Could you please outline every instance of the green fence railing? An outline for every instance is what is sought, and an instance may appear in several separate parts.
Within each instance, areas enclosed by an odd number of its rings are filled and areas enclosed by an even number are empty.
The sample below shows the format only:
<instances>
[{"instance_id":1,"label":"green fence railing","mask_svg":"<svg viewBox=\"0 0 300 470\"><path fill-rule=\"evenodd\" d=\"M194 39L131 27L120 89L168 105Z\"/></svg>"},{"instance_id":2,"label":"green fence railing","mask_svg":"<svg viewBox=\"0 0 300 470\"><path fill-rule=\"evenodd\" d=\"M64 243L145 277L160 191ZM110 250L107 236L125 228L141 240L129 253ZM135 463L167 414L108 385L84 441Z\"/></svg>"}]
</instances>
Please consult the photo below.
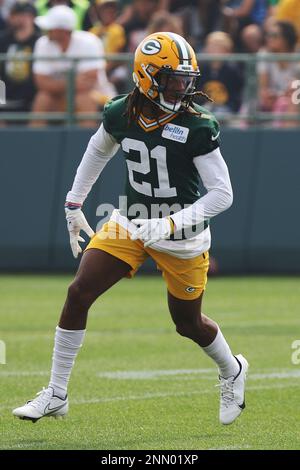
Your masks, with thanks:
<instances>
[{"instance_id":1,"label":"green fence railing","mask_svg":"<svg viewBox=\"0 0 300 470\"><path fill-rule=\"evenodd\" d=\"M198 54L197 58L201 70L201 63L221 61L222 62L234 62L244 64L245 78L245 86L243 92L243 102L247 104L247 111L235 113L215 113L218 119L225 124L234 126L238 123L245 122L249 125L254 126L264 123L266 126L274 121L279 120L285 122L292 121L300 125L300 106L296 107L297 111L292 113L281 113L263 112L259 111L259 89L257 68L258 62L279 62L300 63L300 53L294 53L290 54L230 54L226 55L218 54L214 55L206 54ZM5 112L5 105L0 105L0 121L15 121L24 122L34 120L61 121L66 125L72 126L83 120L99 120L99 113L86 113L76 114L74 104L76 64L82 60L98 60L102 58L120 63L127 64L130 71L133 63L133 55L129 53L122 53L118 54L108 54L102 57L71 58L59 57L39 57L38 60L57 61L65 61L72 62L72 66L68 72L66 78L67 82L66 105L65 112L38 113L24 112ZM31 55L17 55L13 58L4 54L0 54L0 64L8 59L10 62L15 61L32 61L37 60L35 56ZM128 78L128 90L129 92L133 85L130 80L131 73L129 71ZM300 72L299 77L295 77L295 82L300 79ZM300 80L298 83L300 90Z\"/></svg>"}]
</instances>

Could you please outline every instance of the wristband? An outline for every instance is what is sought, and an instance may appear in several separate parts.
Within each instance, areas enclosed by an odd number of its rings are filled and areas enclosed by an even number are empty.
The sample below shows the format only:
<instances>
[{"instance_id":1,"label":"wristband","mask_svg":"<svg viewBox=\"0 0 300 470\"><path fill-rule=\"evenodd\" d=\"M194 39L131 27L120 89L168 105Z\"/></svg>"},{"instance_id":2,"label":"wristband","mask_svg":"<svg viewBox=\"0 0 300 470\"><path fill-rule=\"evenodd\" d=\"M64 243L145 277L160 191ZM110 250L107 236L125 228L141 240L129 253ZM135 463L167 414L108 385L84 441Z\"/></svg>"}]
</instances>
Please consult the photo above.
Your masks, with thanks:
<instances>
[{"instance_id":1,"label":"wristband","mask_svg":"<svg viewBox=\"0 0 300 470\"><path fill-rule=\"evenodd\" d=\"M79 209L83 206L79 203L75 203L67 201L66 200L64 207L69 209L70 210L74 210Z\"/></svg>"}]
</instances>

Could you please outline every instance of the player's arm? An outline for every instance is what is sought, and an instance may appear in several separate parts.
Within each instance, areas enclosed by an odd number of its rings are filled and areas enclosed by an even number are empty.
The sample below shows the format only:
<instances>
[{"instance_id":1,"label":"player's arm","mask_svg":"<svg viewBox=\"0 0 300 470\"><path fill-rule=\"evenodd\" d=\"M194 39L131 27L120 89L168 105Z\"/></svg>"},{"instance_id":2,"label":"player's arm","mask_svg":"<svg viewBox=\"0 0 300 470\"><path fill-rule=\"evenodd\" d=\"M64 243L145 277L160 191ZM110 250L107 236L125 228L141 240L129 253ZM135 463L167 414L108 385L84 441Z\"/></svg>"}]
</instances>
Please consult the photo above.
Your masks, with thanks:
<instances>
[{"instance_id":1,"label":"player's arm","mask_svg":"<svg viewBox=\"0 0 300 470\"><path fill-rule=\"evenodd\" d=\"M208 192L192 205L172 215L172 219L175 225L175 230L185 229L201 223L215 216L229 208L232 204L233 200L233 195L231 183L227 166L218 147L211 152L194 158L193 162L196 167L204 185Z\"/></svg>"},{"instance_id":2,"label":"player's arm","mask_svg":"<svg viewBox=\"0 0 300 470\"><path fill-rule=\"evenodd\" d=\"M193 162L197 169L205 187L207 190L207 194L188 207L174 214L170 217L151 219L135 219L131 221L139 227L131 236L132 239L139 239L143 240L145 246L149 246L158 241L167 238L173 233L182 229L187 229L191 227L202 223L206 220L212 218L230 207L233 200L233 196L231 184L227 166L218 147L212 151L206 154L194 158Z\"/></svg>"},{"instance_id":3,"label":"player's arm","mask_svg":"<svg viewBox=\"0 0 300 470\"><path fill-rule=\"evenodd\" d=\"M71 189L68 193L66 199L65 207L68 230L69 230L71 248L75 259L82 250L78 241L84 241L80 236L80 231L84 230L90 238L94 233L87 222L81 209L82 205L90 191L93 185L98 178L108 161L114 156L120 146L113 137L107 132L102 124L98 130L91 138L78 169Z\"/></svg>"}]
</instances>

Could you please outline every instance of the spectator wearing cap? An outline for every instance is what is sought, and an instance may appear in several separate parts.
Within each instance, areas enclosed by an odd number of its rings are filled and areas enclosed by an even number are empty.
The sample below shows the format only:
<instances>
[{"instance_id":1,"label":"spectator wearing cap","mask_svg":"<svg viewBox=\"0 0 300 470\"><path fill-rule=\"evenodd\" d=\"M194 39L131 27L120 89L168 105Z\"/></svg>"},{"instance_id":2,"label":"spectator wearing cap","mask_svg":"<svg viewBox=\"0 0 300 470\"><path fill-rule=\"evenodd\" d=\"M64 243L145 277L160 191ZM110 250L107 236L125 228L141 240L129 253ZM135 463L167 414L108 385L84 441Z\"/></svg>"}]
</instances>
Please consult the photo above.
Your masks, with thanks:
<instances>
[{"instance_id":1,"label":"spectator wearing cap","mask_svg":"<svg viewBox=\"0 0 300 470\"><path fill-rule=\"evenodd\" d=\"M81 30L83 26L83 23L86 12L90 6L90 2L87 0L36 0L35 4L37 9L38 15L42 16L47 14L49 8L60 5L64 5L68 6L73 9L77 19L76 25L76 29Z\"/></svg>"},{"instance_id":2,"label":"spectator wearing cap","mask_svg":"<svg viewBox=\"0 0 300 470\"><path fill-rule=\"evenodd\" d=\"M29 111L36 91L33 78L32 69L32 62L29 60L14 60L21 55L32 55L35 44L39 37L39 34L35 28L34 21L36 11L33 5L28 2L16 2L10 12L8 19L8 24L9 28L2 33L0 37L0 54L7 54L7 58L5 62L0 62L0 78L6 83L6 105L3 105L1 109L6 112L11 111Z\"/></svg>"},{"instance_id":3,"label":"spectator wearing cap","mask_svg":"<svg viewBox=\"0 0 300 470\"><path fill-rule=\"evenodd\" d=\"M106 76L103 46L101 40L91 33L83 31L75 31L76 23L76 16L72 9L61 4L49 10L46 16L36 17L36 24L43 30L47 31L47 35L43 36L37 41L34 52L35 59L33 67L34 75L38 90L33 106L32 111L37 112L66 111L66 96L68 84L68 73L73 66L75 67L75 107L77 113L92 113L97 111L97 105L92 96L94 89L109 97L113 95L113 90L108 81ZM98 123L88 120L84 120L79 123L85 127L94 127ZM42 59L45 57L53 57L62 58L63 60L52 61ZM37 127L46 123L36 121L31 124ZM75 66L69 58L80 58Z\"/></svg>"}]
</instances>

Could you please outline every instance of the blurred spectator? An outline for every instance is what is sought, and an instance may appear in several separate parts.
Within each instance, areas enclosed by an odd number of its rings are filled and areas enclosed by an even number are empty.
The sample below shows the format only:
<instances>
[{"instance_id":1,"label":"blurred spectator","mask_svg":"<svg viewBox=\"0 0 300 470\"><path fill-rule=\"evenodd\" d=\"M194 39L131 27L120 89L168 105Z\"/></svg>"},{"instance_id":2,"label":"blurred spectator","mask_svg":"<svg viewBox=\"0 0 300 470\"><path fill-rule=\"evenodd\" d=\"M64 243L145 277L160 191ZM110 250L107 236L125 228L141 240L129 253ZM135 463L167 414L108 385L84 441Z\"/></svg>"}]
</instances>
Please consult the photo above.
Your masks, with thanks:
<instances>
[{"instance_id":1,"label":"blurred spectator","mask_svg":"<svg viewBox=\"0 0 300 470\"><path fill-rule=\"evenodd\" d=\"M277 6L280 0L268 0L268 15L270 16L275 15L277 8Z\"/></svg>"},{"instance_id":2,"label":"blurred spectator","mask_svg":"<svg viewBox=\"0 0 300 470\"><path fill-rule=\"evenodd\" d=\"M94 21L94 25L89 31L99 37L103 42L105 53L111 54L114 53L122 52L126 43L126 38L124 28L115 22L118 14L118 6L116 0L95 0L93 7L94 14L97 15L98 21ZM121 62L116 62L115 59L107 62L106 70L110 81L117 89L119 94L120 93L124 92L127 87L128 75L127 65Z\"/></svg>"},{"instance_id":3,"label":"blurred spectator","mask_svg":"<svg viewBox=\"0 0 300 470\"><path fill-rule=\"evenodd\" d=\"M297 32L298 36L298 46L300 46L299 42L300 40L300 4L299 0L280 0L277 7L275 15L276 19L280 21L286 21L292 23L295 28Z\"/></svg>"},{"instance_id":4,"label":"blurred spectator","mask_svg":"<svg viewBox=\"0 0 300 470\"><path fill-rule=\"evenodd\" d=\"M9 15L9 13L13 5L16 1L17 0L0 0L0 32L6 28L6 21Z\"/></svg>"},{"instance_id":5,"label":"blurred spectator","mask_svg":"<svg viewBox=\"0 0 300 470\"><path fill-rule=\"evenodd\" d=\"M36 30L34 24L34 19L36 11L32 4L28 2L18 2L12 7L8 21L9 28L0 35L0 53L7 54L7 60L4 62L0 62L0 78L6 83L6 97L7 101L6 105L1 108L5 111L29 111L36 91L32 74L32 62L29 60L14 60L21 55L31 55L35 44L40 34Z\"/></svg>"},{"instance_id":6,"label":"blurred spectator","mask_svg":"<svg viewBox=\"0 0 300 470\"><path fill-rule=\"evenodd\" d=\"M268 62L260 61L258 64L259 94L260 108L264 111L272 111L276 105L277 100L281 97L286 94L289 84L294 80L298 73L298 63L286 61ZM297 34L293 25L287 22L277 21L271 26L266 34L266 52L271 53L294 53L297 42ZM263 58L264 51L261 55Z\"/></svg>"},{"instance_id":7,"label":"blurred spectator","mask_svg":"<svg viewBox=\"0 0 300 470\"><path fill-rule=\"evenodd\" d=\"M264 41L263 31L257 24L252 24L247 26L242 30L241 35L241 51L247 53L256 53L260 50L263 45Z\"/></svg>"},{"instance_id":8,"label":"blurred spectator","mask_svg":"<svg viewBox=\"0 0 300 470\"><path fill-rule=\"evenodd\" d=\"M223 13L227 18L235 20L242 26L246 25L250 23L263 24L264 21L267 15L267 0L227 0Z\"/></svg>"},{"instance_id":9,"label":"blurred spectator","mask_svg":"<svg viewBox=\"0 0 300 470\"><path fill-rule=\"evenodd\" d=\"M147 29L153 15L158 8L159 0L133 0L132 7L132 11L130 19L125 23L123 25L126 34L127 40L126 50L129 52L134 52L139 44L147 34Z\"/></svg>"},{"instance_id":10,"label":"blurred spectator","mask_svg":"<svg viewBox=\"0 0 300 470\"><path fill-rule=\"evenodd\" d=\"M159 11L154 14L150 23L148 27L147 34L151 34L157 32L171 32L176 33L182 36L183 34L183 28L182 23L180 18L172 14L165 11Z\"/></svg>"},{"instance_id":11,"label":"blurred spectator","mask_svg":"<svg viewBox=\"0 0 300 470\"><path fill-rule=\"evenodd\" d=\"M285 94L277 99L273 109L274 113L278 114L287 113L299 117L300 113L300 69L298 69L296 74L288 85L286 89ZM274 122L273 126L282 128L285 127L298 127L300 124L298 119L294 120L287 120L283 121L279 119Z\"/></svg>"},{"instance_id":12,"label":"blurred spectator","mask_svg":"<svg viewBox=\"0 0 300 470\"><path fill-rule=\"evenodd\" d=\"M90 2L87 0L36 0L35 3L37 10L38 15L42 16L46 14L50 8L59 5L64 5L68 6L73 9L73 10L76 15L77 21L76 25L76 29L81 30L83 29L83 23L86 12L90 6Z\"/></svg>"},{"instance_id":13,"label":"blurred spectator","mask_svg":"<svg viewBox=\"0 0 300 470\"><path fill-rule=\"evenodd\" d=\"M97 16L97 20L89 31L102 39L105 52L110 54L122 51L126 43L126 38L124 28L116 22L118 10L117 0L96 0L94 4L94 9Z\"/></svg>"},{"instance_id":14,"label":"blurred spectator","mask_svg":"<svg viewBox=\"0 0 300 470\"><path fill-rule=\"evenodd\" d=\"M206 107L217 113L234 113L238 112L241 104L243 85L243 81L241 69L234 63L217 60L209 63L200 64L201 77L200 78L200 86L205 93L213 100L213 103L205 103ZM232 53L233 49L233 41L227 33L221 32L214 32L207 35L204 51L209 54L219 54L226 55Z\"/></svg>"},{"instance_id":15,"label":"blurred spectator","mask_svg":"<svg viewBox=\"0 0 300 470\"><path fill-rule=\"evenodd\" d=\"M5 0L0 0L0 32L6 28L6 23L3 12L1 4L2 5L4 1Z\"/></svg>"},{"instance_id":16,"label":"blurred spectator","mask_svg":"<svg viewBox=\"0 0 300 470\"><path fill-rule=\"evenodd\" d=\"M74 57L83 57L75 66L75 108L78 113L92 113L97 111L97 105L92 95L93 90L97 90L102 93L104 101L113 94L113 90L107 79L105 69L105 62L101 57L104 51L101 40L91 33L83 31L74 31L76 24L76 17L72 9L63 5L54 7L48 11L47 15L36 18L36 24L42 29L48 31L48 35L42 37L37 41L34 52L35 58L33 69L38 91L32 108L33 112L66 111L66 93L68 85L67 75L72 66L72 61L66 59ZM98 123L88 120L79 122L82 127L93 127ZM52 56L65 59L65 60L56 61L37 59L39 57ZM45 125L45 122L32 122L33 126ZM99 59L83 59L87 57L99 57Z\"/></svg>"},{"instance_id":17,"label":"blurred spectator","mask_svg":"<svg viewBox=\"0 0 300 470\"><path fill-rule=\"evenodd\" d=\"M203 38L204 38L211 32L221 30L222 20L222 6L223 0L198 0L199 16L199 20L201 23Z\"/></svg>"},{"instance_id":18,"label":"blurred spectator","mask_svg":"<svg viewBox=\"0 0 300 470\"><path fill-rule=\"evenodd\" d=\"M131 21L134 16L135 13L135 9L132 0L118 0L118 2L120 9L120 14L117 20L118 23L124 26L126 24L130 21ZM164 0L158 0L157 5L156 11L160 10L161 9L161 5Z\"/></svg>"},{"instance_id":19,"label":"blurred spectator","mask_svg":"<svg viewBox=\"0 0 300 470\"><path fill-rule=\"evenodd\" d=\"M222 29L229 33L235 43L237 51L241 49L240 38L240 33L244 27L250 24L255 24L262 25L264 22L268 12L267 7L267 0L226 0L226 4L223 10L224 20Z\"/></svg>"},{"instance_id":20,"label":"blurred spectator","mask_svg":"<svg viewBox=\"0 0 300 470\"><path fill-rule=\"evenodd\" d=\"M203 20L206 21L208 11L212 12L214 8L215 0L161 0L161 8L180 18L183 29L183 35L195 49L199 49L201 46L203 41L204 31Z\"/></svg>"}]
</instances>

